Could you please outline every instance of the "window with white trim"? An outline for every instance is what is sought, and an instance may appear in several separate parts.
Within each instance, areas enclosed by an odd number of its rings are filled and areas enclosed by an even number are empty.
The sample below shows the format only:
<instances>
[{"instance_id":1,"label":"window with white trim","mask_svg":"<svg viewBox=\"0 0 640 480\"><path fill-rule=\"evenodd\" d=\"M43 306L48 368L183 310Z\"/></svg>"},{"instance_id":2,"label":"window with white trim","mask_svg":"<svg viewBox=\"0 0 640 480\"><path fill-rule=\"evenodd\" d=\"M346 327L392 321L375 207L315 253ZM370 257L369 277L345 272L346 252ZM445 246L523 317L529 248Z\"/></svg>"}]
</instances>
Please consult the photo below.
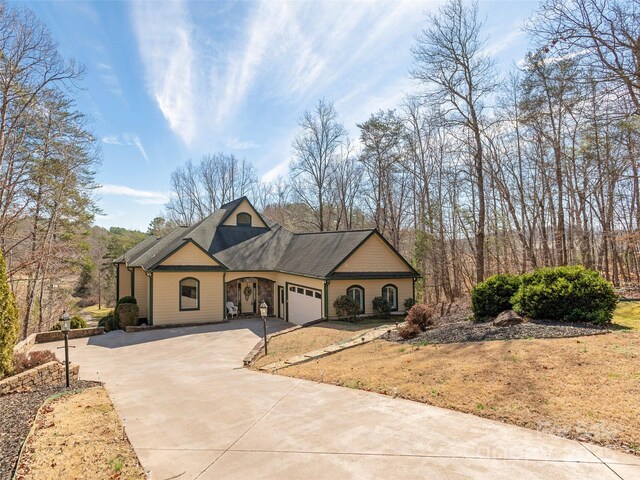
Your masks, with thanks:
<instances>
[{"instance_id":1,"label":"window with white trim","mask_svg":"<svg viewBox=\"0 0 640 480\"><path fill-rule=\"evenodd\" d=\"M180 310L199 310L199 282L197 279L189 277L181 280L179 286L179 295L180 293L179 306Z\"/></svg>"},{"instance_id":2,"label":"window with white trim","mask_svg":"<svg viewBox=\"0 0 640 480\"><path fill-rule=\"evenodd\" d=\"M359 313L365 313L365 308L364 297L365 299L364 289L359 286L355 285L348 288L346 294L354 300L359 306Z\"/></svg>"},{"instance_id":3,"label":"window with white trim","mask_svg":"<svg viewBox=\"0 0 640 480\"><path fill-rule=\"evenodd\" d=\"M383 299L387 300L391 310L396 312L398 309L398 288L394 285L390 284L386 285L382 288L382 295Z\"/></svg>"}]
</instances>

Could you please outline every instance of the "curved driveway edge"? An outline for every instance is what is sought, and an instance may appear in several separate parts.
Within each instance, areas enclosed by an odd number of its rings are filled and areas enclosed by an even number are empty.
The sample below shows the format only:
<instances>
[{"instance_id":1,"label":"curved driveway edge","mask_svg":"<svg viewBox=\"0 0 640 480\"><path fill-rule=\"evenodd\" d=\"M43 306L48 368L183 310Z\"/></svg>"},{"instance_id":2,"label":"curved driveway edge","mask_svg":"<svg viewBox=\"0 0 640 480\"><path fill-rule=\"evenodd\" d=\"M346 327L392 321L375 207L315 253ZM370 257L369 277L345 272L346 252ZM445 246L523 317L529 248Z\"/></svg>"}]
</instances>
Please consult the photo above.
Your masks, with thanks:
<instances>
[{"instance_id":1,"label":"curved driveway edge","mask_svg":"<svg viewBox=\"0 0 640 480\"><path fill-rule=\"evenodd\" d=\"M261 333L261 320L237 320L226 324L125 334L120 332L72 341L72 361L81 364L81 378L103 381L127 427L127 434L143 465L152 472L152 479L372 479L391 478L395 480L422 478L453 479L640 479L640 458L482 418L378 394L242 369L242 358L252 347ZM270 322L271 332L289 325Z\"/></svg>"}]
</instances>

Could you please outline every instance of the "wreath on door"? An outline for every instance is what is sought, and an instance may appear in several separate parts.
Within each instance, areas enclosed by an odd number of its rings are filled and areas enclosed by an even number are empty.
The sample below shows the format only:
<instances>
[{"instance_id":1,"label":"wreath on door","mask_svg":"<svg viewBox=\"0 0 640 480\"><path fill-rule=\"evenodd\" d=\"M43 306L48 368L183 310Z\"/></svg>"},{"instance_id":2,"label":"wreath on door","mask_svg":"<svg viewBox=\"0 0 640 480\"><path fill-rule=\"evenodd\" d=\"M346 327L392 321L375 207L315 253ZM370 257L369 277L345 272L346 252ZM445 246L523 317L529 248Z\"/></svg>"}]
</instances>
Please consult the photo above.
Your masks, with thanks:
<instances>
[{"instance_id":1,"label":"wreath on door","mask_svg":"<svg viewBox=\"0 0 640 480\"><path fill-rule=\"evenodd\" d=\"M251 295L253 290L252 287L248 286L246 286L243 291L245 298L246 301L248 301Z\"/></svg>"}]
</instances>

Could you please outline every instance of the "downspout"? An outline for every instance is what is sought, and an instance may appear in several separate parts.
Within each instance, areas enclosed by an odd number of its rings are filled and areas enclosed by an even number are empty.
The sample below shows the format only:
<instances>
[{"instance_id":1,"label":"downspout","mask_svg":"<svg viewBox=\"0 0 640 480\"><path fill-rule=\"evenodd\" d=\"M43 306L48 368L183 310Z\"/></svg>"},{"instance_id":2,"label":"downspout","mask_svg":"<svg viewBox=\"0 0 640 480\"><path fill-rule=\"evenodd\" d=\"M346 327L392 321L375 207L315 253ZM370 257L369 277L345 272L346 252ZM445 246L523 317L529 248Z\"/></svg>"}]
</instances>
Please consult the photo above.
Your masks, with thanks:
<instances>
[{"instance_id":1,"label":"downspout","mask_svg":"<svg viewBox=\"0 0 640 480\"><path fill-rule=\"evenodd\" d=\"M149 279L149 298L148 315L147 322L149 326L153 325L153 272L145 272Z\"/></svg>"},{"instance_id":2,"label":"downspout","mask_svg":"<svg viewBox=\"0 0 640 480\"><path fill-rule=\"evenodd\" d=\"M117 263L115 264L116 272L116 287L115 298L116 304L119 299L120 278L119 271L120 271L119 266L121 264Z\"/></svg>"},{"instance_id":3,"label":"downspout","mask_svg":"<svg viewBox=\"0 0 640 480\"><path fill-rule=\"evenodd\" d=\"M228 320L227 315L227 310L226 305L227 301L226 288L226 271L224 271L223 274L223 320L226 321Z\"/></svg>"},{"instance_id":4,"label":"downspout","mask_svg":"<svg viewBox=\"0 0 640 480\"><path fill-rule=\"evenodd\" d=\"M329 320L329 302L328 293L330 281L325 279L324 284L324 316L325 320Z\"/></svg>"},{"instance_id":5,"label":"downspout","mask_svg":"<svg viewBox=\"0 0 640 480\"><path fill-rule=\"evenodd\" d=\"M412 297L414 301L415 302L416 302L415 289L415 287L417 279L414 276L412 284Z\"/></svg>"},{"instance_id":6,"label":"downspout","mask_svg":"<svg viewBox=\"0 0 640 480\"><path fill-rule=\"evenodd\" d=\"M135 277L134 273L135 267L133 268L126 267L128 271L129 269L131 276L130 296L135 297Z\"/></svg>"}]
</instances>

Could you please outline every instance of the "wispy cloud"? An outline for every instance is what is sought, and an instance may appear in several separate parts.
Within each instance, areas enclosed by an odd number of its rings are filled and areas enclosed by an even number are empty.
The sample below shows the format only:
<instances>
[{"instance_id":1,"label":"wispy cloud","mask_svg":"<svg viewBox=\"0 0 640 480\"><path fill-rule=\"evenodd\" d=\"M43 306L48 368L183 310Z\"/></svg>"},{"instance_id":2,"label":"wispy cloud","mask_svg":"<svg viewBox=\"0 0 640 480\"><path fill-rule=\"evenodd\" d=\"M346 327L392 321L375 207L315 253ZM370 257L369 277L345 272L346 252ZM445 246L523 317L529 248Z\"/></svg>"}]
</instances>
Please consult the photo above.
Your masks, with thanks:
<instances>
[{"instance_id":1,"label":"wispy cloud","mask_svg":"<svg viewBox=\"0 0 640 480\"><path fill-rule=\"evenodd\" d=\"M263 175L260 180L264 183L268 183L273 181L279 177L286 175L289 163L289 160L285 160L272 168Z\"/></svg>"},{"instance_id":2,"label":"wispy cloud","mask_svg":"<svg viewBox=\"0 0 640 480\"><path fill-rule=\"evenodd\" d=\"M111 65L101 62L97 62L96 65L97 68L100 72L100 77L107 87L108 90L121 98L124 98L123 91L118 78L113 69Z\"/></svg>"},{"instance_id":3,"label":"wispy cloud","mask_svg":"<svg viewBox=\"0 0 640 480\"><path fill-rule=\"evenodd\" d=\"M130 197L137 203L144 205L164 205L169 199L169 195L165 193L161 192L136 189L122 185L106 184L101 186L99 190L101 194L108 195Z\"/></svg>"},{"instance_id":4,"label":"wispy cloud","mask_svg":"<svg viewBox=\"0 0 640 480\"><path fill-rule=\"evenodd\" d=\"M237 137L229 137L226 142L226 146L231 149L242 150L246 150L255 149L260 147L260 145L253 141L249 140L242 140Z\"/></svg>"},{"instance_id":5,"label":"wispy cloud","mask_svg":"<svg viewBox=\"0 0 640 480\"><path fill-rule=\"evenodd\" d=\"M125 146L132 146L136 148L148 164L149 158L143 144L141 140L137 134L125 133L121 135L110 135L102 137L102 142L106 144L112 145Z\"/></svg>"},{"instance_id":6,"label":"wispy cloud","mask_svg":"<svg viewBox=\"0 0 640 480\"><path fill-rule=\"evenodd\" d=\"M374 84L390 77L406 74L410 43L423 20L422 11L435 5L432 0L331 2L265 1L242 4L242 16L235 18L233 27L221 23L214 29L197 14L198 5L181 1L165 4L160 8L153 2L135 2L132 7L132 18L139 51L143 61L148 89L173 131L189 146L209 146L216 137L218 141L241 136L236 131L238 118L272 100L299 114L299 109L321 97L340 98L363 82ZM255 148L251 143L241 148Z\"/></svg>"},{"instance_id":7,"label":"wispy cloud","mask_svg":"<svg viewBox=\"0 0 640 480\"><path fill-rule=\"evenodd\" d=\"M196 62L192 36L194 28L185 3L181 1L163 3L160 8L156 2L134 2L132 16L139 49L145 68L147 84L151 94L172 130L189 146L197 134L196 127L197 122L194 96L197 92L196 77L194 70Z\"/></svg>"}]
</instances>

